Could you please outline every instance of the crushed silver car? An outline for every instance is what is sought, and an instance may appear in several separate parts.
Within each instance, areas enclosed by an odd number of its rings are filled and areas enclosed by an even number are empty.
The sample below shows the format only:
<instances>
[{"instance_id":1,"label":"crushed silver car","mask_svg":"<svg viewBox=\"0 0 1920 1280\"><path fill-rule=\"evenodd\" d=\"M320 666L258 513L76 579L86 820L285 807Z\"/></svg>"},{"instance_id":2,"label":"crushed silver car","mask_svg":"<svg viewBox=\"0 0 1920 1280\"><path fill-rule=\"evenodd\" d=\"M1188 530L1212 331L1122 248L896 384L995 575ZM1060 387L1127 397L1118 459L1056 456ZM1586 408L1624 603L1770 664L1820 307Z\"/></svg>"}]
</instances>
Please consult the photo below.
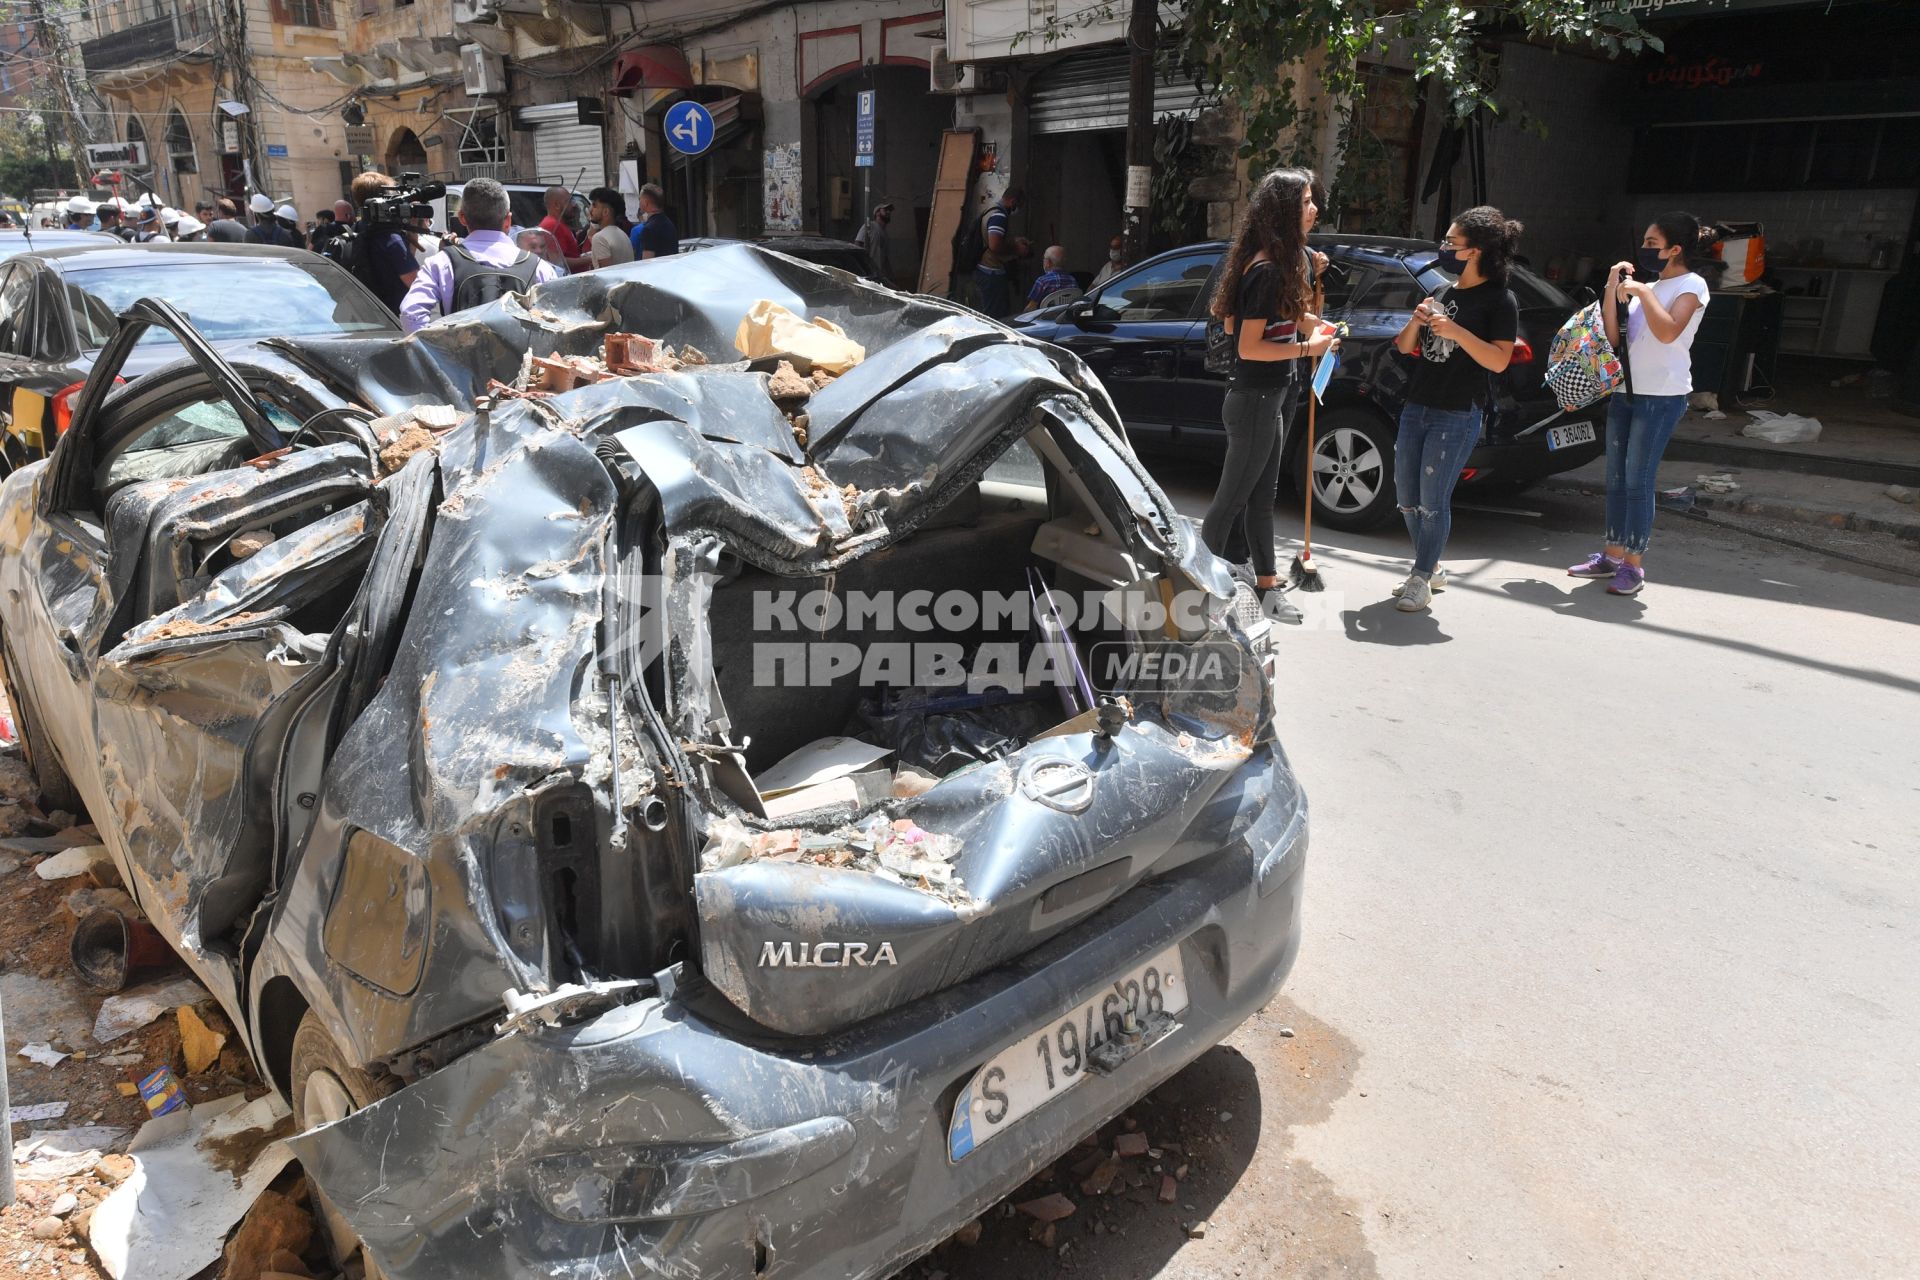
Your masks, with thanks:
<instances>
[{"instance_id":1,"label":"crushed silver car","mask_svg":"<svg viewBox=\"0 0 1920 1280\"><path fill-rule=\"evenodd\" d=\"M51 799L85 803L143 910L222 1002L305 1131L293 1139L342 1255L362 1248L385 1276L883 1277L925 1252L1226 1035L1274 994L1297 951L1307 808L1276 735L1271 629L1128 450L1108 398L1075 358L948 303L903 295L746 245L569 278L396 339L274 340L223 359L164 303L130 308L56 451L0 488L0 645L30 759ZM192 359L116 388L117 367L147 326L172 330Z\"/></svg>"}]
</instances>

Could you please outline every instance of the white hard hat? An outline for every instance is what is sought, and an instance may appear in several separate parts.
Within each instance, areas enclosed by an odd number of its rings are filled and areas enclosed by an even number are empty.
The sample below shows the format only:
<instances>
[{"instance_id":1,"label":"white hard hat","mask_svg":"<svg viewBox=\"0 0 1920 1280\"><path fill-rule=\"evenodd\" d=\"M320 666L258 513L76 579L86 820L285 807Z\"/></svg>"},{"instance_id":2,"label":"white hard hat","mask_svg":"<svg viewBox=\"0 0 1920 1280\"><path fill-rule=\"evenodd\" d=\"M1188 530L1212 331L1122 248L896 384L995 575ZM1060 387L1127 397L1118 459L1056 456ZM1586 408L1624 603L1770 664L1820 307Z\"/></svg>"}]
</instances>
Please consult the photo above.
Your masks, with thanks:
<instances>
[{"instance_id":1,"label":"white hard hat","mask_svg":"<svg viewBox=\"0 0 1920 1280\"><path fill-rule=\"evenodd\" d=\"M182 216L180 210L163 206L160 214L163 224L170 225L176 224Z\"/></svg>"},{"instance_id":2,"label":"white hard hat","mask_svg":"<svg viewBox=\"0 0 1920 1280\"><path fill-rule=\"evenodd\" d=\"M153 194L149 192L141 196L137 203L139 207L146 208L153 208L160 207L160 203Z\"/></svg>"},{"instance_id":3,"label":"white hard hat","mask_svg":"<svg viewBox=\"0 0 1920 1280\"><path fill-rule=\"evenodd\" d=\"M177 234L183 237L195 235L205 230L206 225L192 215L180 214L176 224Z\"/></svg>"},{"instance_id":4,"label":"white hard hat","mask_svg":"<svg viewBox=\"0 0 1920 1280\"><path fill-rule=\"evenodd\" d=\"M68 213L92 215L97 207L94 202L82 195L75 195L67 200L65 208Z\"/></svg>"},{"instance_id":5,"label":"white hard hat","mask_svg":"<svg viewBox=\"0 0 1920 1280\"><path fill-rule=\"evenodd\" d=\"M113 196L110 201L113 207L122 214L133 211L134 206L127 201L123 197Z\"/></svg>"},{"instance_id":6,"label":"white hard hat","mask_svg":"<svg viewBox=\"0 0 1920 1280\"><path fill-rule=\"evenodd\" d=\"M255 193L249 201L249 207L254 214L268 214L274 212L274 206L272 200L264 194Z\"/></svg>"},{"instance_id":7,"label":"white hard hat","mask_svg":"<svg viewBox=\"0 0 1920 1280\"><path fill-rule=\"evenodd\" d=\"M279 205L274 211L276 217L289 222L298 222L298 216L297 209L290 203Z\"/></svg>"}]
</instances>

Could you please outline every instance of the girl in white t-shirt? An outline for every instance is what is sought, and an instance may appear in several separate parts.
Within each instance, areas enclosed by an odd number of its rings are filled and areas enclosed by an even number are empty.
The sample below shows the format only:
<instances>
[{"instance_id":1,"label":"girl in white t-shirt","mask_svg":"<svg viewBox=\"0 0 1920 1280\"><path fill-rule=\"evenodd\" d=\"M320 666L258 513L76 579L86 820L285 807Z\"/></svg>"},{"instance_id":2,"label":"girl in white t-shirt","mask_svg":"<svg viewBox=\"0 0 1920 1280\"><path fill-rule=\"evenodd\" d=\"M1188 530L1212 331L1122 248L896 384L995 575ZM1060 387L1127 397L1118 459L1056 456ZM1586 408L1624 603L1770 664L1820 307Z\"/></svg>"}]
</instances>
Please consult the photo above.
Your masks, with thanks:
<instances>
[{"instance_id":1,"label":"girl in white t-shirt","mask_svg":"<svg viewBox=\"0 0 1920 1280\"><path fill-rule=\"evenodd\" d=\"M1606 546L1568 571L1571 577L1609 579L1608 592L1619 595L1635 595L1644 584L1643 556L1650 538L1655 505L1657 467L1686 407L1691 390L1690 349L1709 300L1709 286L1688 264L1688 256L1708 247L1695 216L1678 212L1658 216L1647 228L1633 262L1616 262L1609 273L1603 305L1607 336L1616 349L1621 348L1618 315L1620 301L1628 302L1626 345L1627 385L1610 398L1606 433Z\"/></svg>"}]
</instances>

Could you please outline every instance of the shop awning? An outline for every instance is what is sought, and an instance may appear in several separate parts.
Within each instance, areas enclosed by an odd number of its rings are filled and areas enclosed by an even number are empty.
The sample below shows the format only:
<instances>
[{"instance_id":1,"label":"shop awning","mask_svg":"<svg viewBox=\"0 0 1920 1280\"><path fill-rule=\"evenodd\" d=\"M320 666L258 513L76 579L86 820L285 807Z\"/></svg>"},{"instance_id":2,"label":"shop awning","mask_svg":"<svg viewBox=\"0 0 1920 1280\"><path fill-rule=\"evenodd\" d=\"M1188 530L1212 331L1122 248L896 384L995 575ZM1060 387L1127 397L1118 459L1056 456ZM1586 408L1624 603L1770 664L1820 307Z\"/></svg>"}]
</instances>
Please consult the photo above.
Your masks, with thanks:
<instances>
[{"instance_id":1,"label":"shop awning","mask_svg":"<svg viewBox=\"0 0 1920 1280\"><path fill-rule=\"evenodd\" d=\"M618 54L613 64L609 92L616 96L627 96L643 89L668 89L689 90L695 86L689 63L683 51L670 45L649 45Z\"/></svg>"}]
</instances>

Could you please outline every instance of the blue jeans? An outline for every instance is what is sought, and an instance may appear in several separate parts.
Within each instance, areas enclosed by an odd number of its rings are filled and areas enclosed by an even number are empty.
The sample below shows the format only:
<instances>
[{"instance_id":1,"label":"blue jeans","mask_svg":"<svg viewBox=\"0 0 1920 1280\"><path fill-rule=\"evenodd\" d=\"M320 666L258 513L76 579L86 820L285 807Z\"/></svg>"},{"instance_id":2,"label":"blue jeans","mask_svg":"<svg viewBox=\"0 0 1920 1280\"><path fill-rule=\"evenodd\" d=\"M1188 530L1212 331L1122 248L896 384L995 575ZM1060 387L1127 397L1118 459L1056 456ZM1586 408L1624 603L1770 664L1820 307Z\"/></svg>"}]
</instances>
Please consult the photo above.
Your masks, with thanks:
<instances>
[{"instance_id":1,"label":"blue jeans","mask_svg":"<svg viewBox=\"0 0 1920 1280\"><path fill-rule=\"evenodd\" d=\"M1616 392L1610 399L1606 429L1606 542L1636 555L1643 554L1649 544L1655 511L1657 466L1686 408L1686 395L1654 396Z\"/></svg>"},{"instance_id":2,"label":"blue jeans","mask_svg":"<svg viewBox=\"0 0 1920 1280\"><path fill-rule=\"evenodd\" d=\"M1012 314L1012 302L1011 283L1007 273L976 269L973 278L978 310L989 317L1000 319Z\"/></svg>"},{"instance_id":3,"label":"blue jeans","mask_svg":"<svg viewBox=\"0 0 1920 1280\"><path fill-rule=\"evenodd\" d=\"M1451 494L1479 438L1482 414L1478 407L1456 412L1408 403L1401 412L1395 450L1395 478L1397 499L1414 547L1414 575L1430 578L1439 561L1451 529Z\"/></svg>"}]
</instances>

